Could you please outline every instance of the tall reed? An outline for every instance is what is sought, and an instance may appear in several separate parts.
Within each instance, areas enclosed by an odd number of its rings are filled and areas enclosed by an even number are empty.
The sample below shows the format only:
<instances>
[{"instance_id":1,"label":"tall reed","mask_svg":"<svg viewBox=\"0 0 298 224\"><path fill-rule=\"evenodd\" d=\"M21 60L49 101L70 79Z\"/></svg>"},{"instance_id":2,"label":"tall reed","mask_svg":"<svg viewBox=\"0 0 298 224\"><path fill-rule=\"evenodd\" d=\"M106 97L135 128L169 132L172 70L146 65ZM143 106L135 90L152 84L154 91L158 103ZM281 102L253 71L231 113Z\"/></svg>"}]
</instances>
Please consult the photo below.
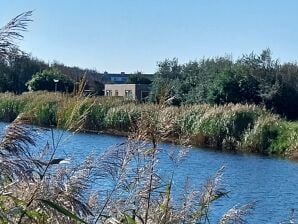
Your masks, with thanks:
<instances>
[{"instance_id":1,"label":"tall reed","mask_svg":"<svg viewBox=\"0 0 298 224\"><path fill-rule=\"evenodd\" d=\"M147 113L157 113L159 118L155 121L168 133L162 140L167 141L179 142L183 139L188 139L189 144L208 147L212 147L224 150L229 150L251 152L255 152L265 154L283 154L289 156L294 155L297 150L298 141L296 137L298 132L296 123L284 120L262 108L252 105L229 104L221 106L201 105L174 107L149 104L141 104L119 98L107 97L87 97L66 95L58 93L35 92L24 94L18 96L10 94L0 94L0 120L9 122L16 118L20 112L26 112L32 115L32 123L37 125L46 126L55 126L64 129L71 126L68 122L77 123L76 121L80 120L80 128L84 131L91 131L98 132L103 131L127 134L136 128L137 121L142 118L142 114ZM82 119L82 114L85 114L84 119ZM72 127L73 130L79 127Z\"/></svg>"}]
</instances>

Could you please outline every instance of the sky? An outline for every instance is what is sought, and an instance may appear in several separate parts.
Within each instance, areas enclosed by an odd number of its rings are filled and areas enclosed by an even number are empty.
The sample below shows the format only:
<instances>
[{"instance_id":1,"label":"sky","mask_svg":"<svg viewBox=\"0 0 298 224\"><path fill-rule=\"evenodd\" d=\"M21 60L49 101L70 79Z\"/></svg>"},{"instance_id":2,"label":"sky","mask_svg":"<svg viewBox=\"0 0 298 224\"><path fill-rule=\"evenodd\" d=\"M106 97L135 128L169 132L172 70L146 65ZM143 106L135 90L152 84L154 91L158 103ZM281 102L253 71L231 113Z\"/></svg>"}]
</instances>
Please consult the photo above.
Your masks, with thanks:
<instances>
[{"instance_id":1,"label":"sky","mask_svg":"<svg viewBox=\"0 0 298 224\"><path fill-rule=\"evenodd\" d=\"M0 26L2 26L15 16L27 10L33 10L33 22L29 24L24 40L18 42L21 49L49 63L55 60L71 66L94 69L100 72L131 72L140 71L144 73L151 73L157 70L157 62L169 58L177 58L182 63L203 58L230 55L235 59L246 53L254 52L259 53L266 48L270 48L274 57L283 62L289 61L294 63L298 58L298 0L292 0L47 0L0 0Z\"/></svg>"}]
</instances>

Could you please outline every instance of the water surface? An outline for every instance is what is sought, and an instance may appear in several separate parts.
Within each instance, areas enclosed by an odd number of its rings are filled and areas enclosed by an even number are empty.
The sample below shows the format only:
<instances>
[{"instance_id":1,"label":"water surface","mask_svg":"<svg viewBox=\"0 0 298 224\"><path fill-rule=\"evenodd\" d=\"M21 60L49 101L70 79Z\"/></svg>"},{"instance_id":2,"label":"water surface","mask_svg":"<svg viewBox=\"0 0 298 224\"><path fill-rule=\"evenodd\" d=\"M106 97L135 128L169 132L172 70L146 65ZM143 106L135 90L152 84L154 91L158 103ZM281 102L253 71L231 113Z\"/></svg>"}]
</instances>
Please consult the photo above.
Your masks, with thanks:
<instances>
[{"instance_id":1,"label":"water surface","mask_svg":"<svg viewBox=\"0 0 298 224\"><path fill-rule=\"evenodd\" d=\"M223 183L227 190L230 191L229 196L217 202L213 208L213 219L212 223L231 207L249 202L256 201L256 207L252 215L247 218L248 223L278 223L286 219L292 208L298 211L298 163L286 160L266 157L257 155L251 155L224 153L213 150L209 150L197 148L193 148L188 153L186 157L181 164L175 171L174 182L175 191L183 191L184 182L187 176L191 180L193 184L200 186L222 166L226 167ZM65 133L60 144L58 154L61 156L71 156L77 161L81 161L92 152L96 153L100 153L112 146L126 141L126 138L102 134L87 134L81 133L77 134ZM159 168L162 175L166 176L168 172L172 168L172 164L168 157L169 152L173 150L179 150L179 146L168 144L159 145L161 152L159 156L160 163ZM41 136L39 141L44 144L45 140L52 141L51 131L40 132ZM63 131L54 130L54 138L56 142ZM0 130L4 131L5 123L0 123Z\"/></svg>"}]
</instances>

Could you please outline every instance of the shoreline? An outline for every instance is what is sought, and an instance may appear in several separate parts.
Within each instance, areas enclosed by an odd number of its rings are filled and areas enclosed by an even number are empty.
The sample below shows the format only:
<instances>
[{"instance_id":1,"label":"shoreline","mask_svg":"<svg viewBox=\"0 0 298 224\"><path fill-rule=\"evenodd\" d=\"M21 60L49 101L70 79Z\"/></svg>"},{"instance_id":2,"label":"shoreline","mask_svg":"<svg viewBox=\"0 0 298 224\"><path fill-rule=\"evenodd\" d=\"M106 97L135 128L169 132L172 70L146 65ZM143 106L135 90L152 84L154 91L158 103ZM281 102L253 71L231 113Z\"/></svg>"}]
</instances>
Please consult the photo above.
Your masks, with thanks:
<instances>
[{"instance_id":1,"label":"shoreline","mask_svg":"<svg viewBox=\"0 0 298 224\"><path fill-rule=\"evenodd\" d=\"M197 147L210 148L219 151L229 151L233 152L255 154L292 159L298 159L298 122L285 120L274 114L256 105L240 104L214 105L202 104L177 107L152 104L144 104L106 97L66 97L62 94L57 94L42 92L36 92L20 95L10 95L0 94L0 121L12 121L21 113L29 114L30 123L42 127L58 127L65 130L70 129L82 128L80 132L97 134L104 133L116 136L129 136L129 130L137 125L146 128L146 120L153 123L156 133L162 133L160 137L162 142L167 142L179 145L191 145ZM145 121L145 124L138 124L138 121Z\"/></svg>"},{"instance_id":2,"label":"shoreline","mask_svg":"<svg viewBox=\"0 0 298 224\"><path fill-rule=\"evenodd\" d=\"M224 150L219 148L213 147L207 144L196 144L195 141L190 140L187 144L181 144L181 141L177 140L175 140L173 136L172 138L162 139L164 140L159 143L164 143L173 144L179 146L184 146L188 147L192 150L192 147L199 148L202 150L208 150L216 152L232 154L248 155L263 156L267 157L268 158L277 159L290 160L288 161L298 162L298 152L295 152L287 156L284 154L264 154L257 152L251 152L232 150ZM121 131L114 129L109 129L97 131L98 130L85 129L81 129L76 133L93 134L97 135L104 134L114 136L125 137L129 137L129 136L132 132ZM56 129L60 129L66 131L65 129L54 126L50 127L51 126L43 126L35 124L28 124L39 128L43 128L48 129L52 128ZM10 124L9 122L3 121L0 120L0 122ZM71 132L71 130L68 131Z\"/></svg>"},{"instance_id":3,"label":"shoreline","mask_svg":"<svg viewBox=\"0 0 298 224\"><path fill-rule=\"evenodd\" d=\"M259 152L249 152L233 150L224 150L214 147L208 146L207 144L203 145L195 144L192 142L188 143L190 144L184 145L189 148L192 149L192 147L199 148L202 150L208 150L216 152L226 153L230 154L251 155L260 156L264 156L268 158L277 159L290 160L288 161L298 162L298 152L294 153L289 156L279 154L279 155L275 154L271 155L258 153ZM111 129L98 131L94 130L82 129L83 130L78 132L80 133L93 134L101 135L99 134L105 134L113 136L126 137L127 137L132 133L128 132L120 131ZM172 138L168 138L163 141L161 141L161 143L165 143L172 144L179 146L184 146L182 143Z\"/></svg>"}]
</instances>

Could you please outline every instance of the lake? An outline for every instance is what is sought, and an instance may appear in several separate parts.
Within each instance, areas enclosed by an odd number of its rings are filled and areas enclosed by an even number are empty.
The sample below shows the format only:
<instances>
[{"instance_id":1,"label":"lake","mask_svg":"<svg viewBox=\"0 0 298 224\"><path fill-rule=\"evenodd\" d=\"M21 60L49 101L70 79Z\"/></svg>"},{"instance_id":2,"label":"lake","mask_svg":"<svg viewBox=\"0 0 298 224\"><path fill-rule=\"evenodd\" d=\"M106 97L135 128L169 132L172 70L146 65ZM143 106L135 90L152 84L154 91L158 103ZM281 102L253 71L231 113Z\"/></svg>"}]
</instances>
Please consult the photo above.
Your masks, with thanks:
<instances>
[{"instance_id":1,"label":"lake","mask_svg":"<svg viewBox=\"0 0 298 224\"><path fill-rule=\"evenodd\" d=\"M225 153L212 150L196 148L191 148L186 157L175 171L174 182L174 187L175 191L183 192L185 177L189 177L193 184L200 186L205 182L208 177L214 175L219 168L224 165L226 169L224 174L223 183L224 187L230 192L228 197L220 200L212 207L212 211L213 220L217 220L226 211L235 205L239 205L255 201L256 207L252 215L247 218L248 223L278 223L286 219L292 209L298 210L298 163L291 161L257 155L252 155ZM82 161L90 152L100 153L110 147L126 141L126 138L102 134L89 134L79 133L75 134L65 133L58 152L60 156L72 157L77 161ZM172 168L171 162L168 157L169 152L173 150L179 150L180 147L172 144L160 144L159 147L161 151L159 158L159 169L162 176L166 176L167 171ZM43 143L45 139L51 141L51 131L40 132L41 138L38 140ZM63 131L55 130L54 135L56 140ZM0 130L3 130L7 124L0 122Z\"/></svg>"}]
</instances>

